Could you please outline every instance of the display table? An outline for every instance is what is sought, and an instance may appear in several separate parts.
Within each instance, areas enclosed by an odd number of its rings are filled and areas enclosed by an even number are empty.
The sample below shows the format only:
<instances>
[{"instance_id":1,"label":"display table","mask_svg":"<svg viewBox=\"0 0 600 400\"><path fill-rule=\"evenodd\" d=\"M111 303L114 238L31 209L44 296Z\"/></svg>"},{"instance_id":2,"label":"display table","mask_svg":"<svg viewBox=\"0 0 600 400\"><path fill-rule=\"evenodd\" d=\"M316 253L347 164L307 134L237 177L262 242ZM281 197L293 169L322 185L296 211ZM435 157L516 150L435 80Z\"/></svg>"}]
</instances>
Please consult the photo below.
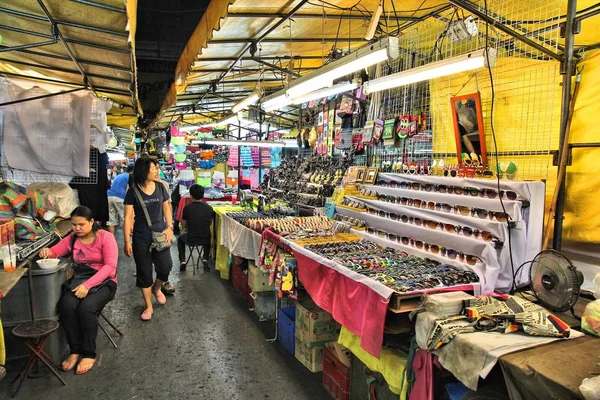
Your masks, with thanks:
<instances>
[{"instance_id":1,"label":"display table","mask_svg":"<svg viewBox=\"0 0 600 400\"><path fill-rule=\"evenodd\" d=\"M258 260L262 238L261 234L242 225L233 219L226 215L223 215L221 221L220 238L222 245L226 247L232 255L251 260Z\"/></svg>"},{"instance_id":2,"label":"display table","mask_svg":"<svg viewBox=\"0 0 600 400\"><path fill-rule=\"evenodd\" d=\"M28 268L22 267L23 268L18 268L13 272L7 272L3 270L5 269L0 270L0 299L7 296L9 293L24 275L28 273Z\"/></svg>"},{"instance_id":3,"label":"display table","mask_svg":"<svg viewBox=\"0 0 600 400\"><path fill-rule=\"evenodd\" d=\"M190 197L181 197L180 201L178 205L177 214L176 212L175 220L181 222L182 220L183 209L188 205L192 203L193 199ZM217 199L210 199L204 198L203 201L207 203L218 202L230 202L232 198L231 196L224 196L223 198ZM215 207L214 205L213 208Z\"/></svg>"},{"instance_id":4,"label":"display table","mask_svg":"<svg viewBox=\"0 0 600 400\"><path fill-rule=\"evenodd\" d=\"M584 378L591 378L600 374L600 338L587 336L573 340L561 340L550 344L505 355L500 358L500 363L511 399L567 399L584 398L578 389Z\"/></svg>"},{"instance_id":5,"label":"display table","mask_svg":"<svg viewBox=\"0 0 600 400\"><path fill-rule=\"evenodd\" d=\"M242 207L231 205L221 205L219 206L212 206L216 216L216 231L215 235L216 239L215 264L215 269L220 272L220 277L225 280L229 279L230 271L228 263L229 255L229 250L222 244L221 237L222 220L225 213L240 211Z\"/></svg>"}]
</instances>

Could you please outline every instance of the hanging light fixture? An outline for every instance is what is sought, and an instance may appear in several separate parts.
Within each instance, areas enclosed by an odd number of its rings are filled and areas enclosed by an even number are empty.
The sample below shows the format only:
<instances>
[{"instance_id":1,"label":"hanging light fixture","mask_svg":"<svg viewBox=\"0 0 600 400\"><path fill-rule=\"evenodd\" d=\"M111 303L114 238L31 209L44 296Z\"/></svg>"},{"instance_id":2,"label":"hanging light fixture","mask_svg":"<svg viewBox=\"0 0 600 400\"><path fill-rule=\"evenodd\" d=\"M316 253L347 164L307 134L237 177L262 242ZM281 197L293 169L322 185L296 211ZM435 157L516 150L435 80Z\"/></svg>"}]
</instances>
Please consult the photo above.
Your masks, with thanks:
<instances>
[{"instance_id":1,"label":"hanging light fixture","mask_svg":"<svg viewBox=\"0 0 600 400\"><path fill-rule=\"evenodd\" d=\"M478 50L470 53L435 62L419 67L414 68L387 76L369 81L364 84L365 92L368 94L414 83L459 73L483 67L493 67L495 63L497 51L493 48L488 48L487 54L485 49Z\"/></svg>"},{"instance_id":2,"label":"hanging light fixture","mask_svg":"<svg viewBox=\"0 0 600 400\"><path fill-rule=\"evenodd\" d=\"M286 96L285 89L284 89L266 98L264 102L262 103L262 107L265 112L269 112L283 108L292 104L292 100Z\"/></svg>"},{"instance_id":3,"label":"hanging light fixture","mask_svg":"<svg viewBox=\"0 0 600 400\"><path fill-rule=\"evenodd\" d=\"M257 88L252 91L252 93L232 107L232 112L236 113L246 108L251 105L255 104L263 95L263 92L261 88Z\"/></svg>"},{"instance_id":4,"label":"hanging light fixture","mask_svg":"<svg viewBox=\"0 0 600 400\"><path fill-rule=\"evenodd\" d=\"M289 87L286 92L287 96L291 98L299 97L320 88L331 86L334 80L389 59L396 59L399 55L399 42L397 37L386 37L378 42L365 46L350 54L328 64L318 69L291 82Z\"/></svg>"},{"instance_id":5,"label":"hanging light fixture","mask_svg":"<svg viewBox=\"0 0 600 400\"><path fill-rule=\"evenodd\" d=\"M350 91L356 89L358 85L357 81L353 81L335 85L330 88L321 89L293 99L293 104L301 104L309 101L323 98L331 96Z\"/></svg>"}]
</instances>

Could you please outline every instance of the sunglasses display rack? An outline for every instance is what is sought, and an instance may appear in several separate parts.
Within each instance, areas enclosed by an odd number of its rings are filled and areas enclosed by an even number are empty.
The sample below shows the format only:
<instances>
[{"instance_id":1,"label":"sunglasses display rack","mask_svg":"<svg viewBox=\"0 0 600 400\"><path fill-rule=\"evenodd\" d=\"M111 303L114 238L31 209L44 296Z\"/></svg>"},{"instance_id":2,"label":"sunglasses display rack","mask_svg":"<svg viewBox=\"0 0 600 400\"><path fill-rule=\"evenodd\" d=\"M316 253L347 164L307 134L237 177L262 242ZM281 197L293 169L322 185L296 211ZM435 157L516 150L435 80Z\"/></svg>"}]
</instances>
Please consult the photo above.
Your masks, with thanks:
<instances>
[{"instance_id":1,"label":"sunglasses display rack","mask_svg":"<svg viewBox=\"0 0 600 400\"><path fill-rule=\"evenodd\" d=\"M362 185L357 195L345 197L341 204L347 205L336 207L336 220L350 220L355 227L358 221L364 221L365 229L357 233L384 246L388 246L412 254L475 271L482 279L482 291L495 290L505 292L512 286L513 275L510 259L512 253L514 269L540 251L544 205L544 184L540 182L501 182L499 192L497 181L491 180L390 173L380 173L374 185ZM518 284L527 284L528 271L522 271L516 278ZM348 205L361 211L350 209Z\"/></svg>"}]
</instances>

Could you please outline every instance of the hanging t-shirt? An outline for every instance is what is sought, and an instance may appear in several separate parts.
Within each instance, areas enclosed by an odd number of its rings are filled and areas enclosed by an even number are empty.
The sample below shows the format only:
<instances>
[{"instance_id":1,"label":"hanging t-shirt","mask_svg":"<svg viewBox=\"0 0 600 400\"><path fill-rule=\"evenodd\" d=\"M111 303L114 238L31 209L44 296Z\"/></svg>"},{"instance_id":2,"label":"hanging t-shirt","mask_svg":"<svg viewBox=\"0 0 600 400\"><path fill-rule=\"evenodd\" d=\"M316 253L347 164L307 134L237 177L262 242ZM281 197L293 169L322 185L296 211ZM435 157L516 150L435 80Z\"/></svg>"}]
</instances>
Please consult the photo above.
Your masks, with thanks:
<instances>
[{"instance_id":1,"label":"hanging t-shirt","mask_svg":"<svg viewBox=\"0 0 600 400\"><path fill-rule=\"evenodd\" d=\"M152 231L157 232L163 232L166 228L166 224L163 213L163 202L169 201L170 197L168 192L164 185L159 182L155 182L155 191L149 196L140 189L138 189L148 211L149 216L152 223L152 230L148 225L143 209L132 187L128 190L124 200L124 205L133 205L134 209L135 220L133 232L133 236L134 240L145 243L152 243Z\"/></svg>"}]
</instances>

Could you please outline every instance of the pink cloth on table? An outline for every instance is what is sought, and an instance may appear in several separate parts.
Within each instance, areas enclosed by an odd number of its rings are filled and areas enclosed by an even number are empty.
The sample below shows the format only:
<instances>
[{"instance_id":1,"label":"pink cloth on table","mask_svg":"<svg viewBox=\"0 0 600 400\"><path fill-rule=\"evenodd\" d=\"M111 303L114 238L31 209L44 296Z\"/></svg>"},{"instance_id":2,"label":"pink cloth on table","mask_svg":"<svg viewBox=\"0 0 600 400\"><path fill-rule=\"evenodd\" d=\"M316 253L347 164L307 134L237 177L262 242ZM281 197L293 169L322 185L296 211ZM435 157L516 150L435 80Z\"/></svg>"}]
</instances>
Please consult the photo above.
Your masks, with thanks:
<instances>
[{"instance_id":1,"label":"pink cloth on table","mask_svg":"<svg viewBox=\"0 0 600 400\"><path fill-rule=\"evenodd\" d=\"M375 357L379 358L383 342L384 325L389 301L362 283L357 282L333 269L323 265L302 254L295 252L298 268L299 279L303 284L309 294L319 307L332 314L334 319L355 334L361 337L361 347Z\"/></svg>"},{"instance_id":2,"label":"pink cloth on table","mask_svg":"<svg viewBox=\"0 0 600 400\"><path fill-rule=\"evenodd\" d=\"M434 386L433 365L441 369L442 367L437 357L431 353L420 348L416 353L413 362L413 369L415 373L415 382L410 393L409 400L434 400Z\"/></svg>"},{"instance_id":3,"label":"pink cloth on table","mask_svg":"<svg viewBox=\"0 0 600 400\"><path fill-rule=\"evenodd\" d=\"M73 260L77 263L82 263L89 264L97 272L83 284L88 290L101 283L108 278L117 283L116 272L117 274L118 247L114 235L107 231L102 230L98 230L94 241L89 244L84 244L77 240L74 245ZM50 249L56 258L65 256L71 253L71 247L72 233L64 238L57 244Z\"/></svg>"}]
</instances>

